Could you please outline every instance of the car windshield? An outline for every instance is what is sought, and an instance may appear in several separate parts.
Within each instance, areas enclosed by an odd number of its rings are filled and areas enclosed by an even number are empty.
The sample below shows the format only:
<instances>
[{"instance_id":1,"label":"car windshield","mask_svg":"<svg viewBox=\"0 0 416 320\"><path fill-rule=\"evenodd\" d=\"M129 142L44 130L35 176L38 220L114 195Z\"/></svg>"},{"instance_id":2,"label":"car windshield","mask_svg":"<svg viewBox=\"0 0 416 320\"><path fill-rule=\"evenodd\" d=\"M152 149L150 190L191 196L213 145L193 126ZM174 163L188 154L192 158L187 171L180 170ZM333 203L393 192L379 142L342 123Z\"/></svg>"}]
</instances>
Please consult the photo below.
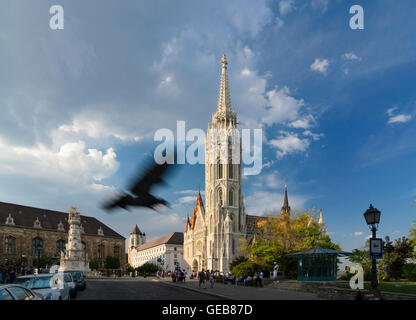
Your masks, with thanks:
<instances>
[{"instance_id":1,"label":"car windshield","mask_svg":"<svg viewBox=\"0 0 416 320\"><path fill-rule=\"evenodd\" d=\"M71 272L72 277L76 280L79 280L81 277L81 273L79 272L73 271L75 272Z\"/></svg>"},{"instance_id":2,"label":"car windshield","mask_svg":"<svg viewBox=\"0 0 416 320\"><path fill-rule=\"evenodd\" d=\"M52 276L48 277L44 277L26 278L17 278L14 282L30 289L40 289L51 288L50 281L52 277Z\"/></svg>"}]
</instances>

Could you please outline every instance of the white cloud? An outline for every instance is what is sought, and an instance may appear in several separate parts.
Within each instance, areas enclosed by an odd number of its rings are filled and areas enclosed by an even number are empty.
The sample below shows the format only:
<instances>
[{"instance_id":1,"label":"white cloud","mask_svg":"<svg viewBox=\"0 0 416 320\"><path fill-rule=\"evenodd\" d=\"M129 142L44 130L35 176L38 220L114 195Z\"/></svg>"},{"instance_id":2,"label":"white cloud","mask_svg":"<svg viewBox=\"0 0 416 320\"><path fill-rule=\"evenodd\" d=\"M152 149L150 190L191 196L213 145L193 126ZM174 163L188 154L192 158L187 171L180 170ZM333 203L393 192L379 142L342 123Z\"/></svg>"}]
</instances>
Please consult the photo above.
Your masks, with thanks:
<instances>
[{"instance_id":1,"label":"white cloud","mask_svg":"<svg viewBox=\"0 0 416 320\"><path fill-rule=\"evenodd\" d=\"M282 16L283 16L290 13L294 8L294 0L281 0L279 3L279 11Z\"/></svg>"},{"instance_id":2,"label":"white cloud","mask_svg":"<svg viewBox=\"0 0 416 320\"><path fill-rule=\"evenodd\" d=\"M311 0L311 7L315 10L321 10L322 13L325 13L327 11L329 3L329 0Z\"/></svg>"},{"instance_id":3,"label":"white cloud","mask_svg":"<svg viewBox=\"0 0 416 320\"><path fill-rule=\"evenodd\" d=\"M352 53L346 53L343 55L342 56L343 59L348 60L360 60L360 59L355 53L351 52Z\"/></svg>"},{"instance_id":4,"label":"white cloud","mask_svg":"<svg viewBox=\"0 0 416 320\"><path fill-rule=\"evenodd\" d=\"M280 211L284 198L284 192L271 192L260 190L258 190L249 195L244 198L246 210L248 214L262 215L266 215L271 212L275 213ZM289 195L289 203L292 209L293 210L298 209L302 209L304 205L310 198L302 195L297 195L291 192Z\"/></svg>"},{"instance_id":5,"label":"white cloud","mask_svg":"<svg viewBox=\"0 0 416 320\"><path fill-rule=\"evenodd\" d=\"M0 172L17 174L27 176L45 178L49 180L62 180L88 184L100 181L114 174L118 169L119 164L116 159L117 155L112 148L108 148L104 154L101 150L93 149L86 149L85 141L69 142L64 144L57 150L53 150L43 145L37 145L33 147L26 147L10 145L5 141L0 139Z\"/></svg>"},{"instance_id":6,"label":"white cloud","mask_svg":"<svg viewBox=\"0 0 416 320\"><path fill-rule=\"evenodd\" d=\"M309 130L305 130L303 133L303 135L312 137L313 140L316 141L320 139L320 138L324 136L324 134L316 134L312 132Z\"/></svg>"},{"instance_id":7,"label":"white cloud","mask_svg":"<svg viewBox=\"0 0 416 320\"><path fill-rule=\"evenodd\" d=\"M411 120L413 116L404 114L400 114L395 116L394 116L390 118L388 122L389 124L394 123L405 123Z\"/></svg>"},{"instance_id":8,"label":"white cloud","mask_svg":"<svg viewBox=\"0 0 416 320\"><path fill-rule=\"evenodd\" d=\"M412 116L408 114L399 114L395 115L395 112L399 109L396 105L395 107L390 108L385 112L387 113L389 117L388 124L399 123L405 123L411 120L412 118Z\"/></svg>"},{"instance_id":9,"label":"white cloud","mask_svg":"<svg viewBox=\"0 0 416 320\"><path fill-rule=\"evenodd\" d=\"M274 123L278 123L283 121L287 121L296 120L299 115L299 111L305 104L304 99L297 99L291 96L290 95L290 89L286 86L279 90L276 88L272 90L267 92L267 97L270 107L265 113L266 113L263 118L263 122L269 125Z\"/></svg>"},{"instance_id":10,"label":"white cloud","mask_svg":"<svg viewBox=\"0 0 416 320\"><path fill-rule=\"evenodd\" d=\"M326 59L320 60L322 59L316 58L314 62L310 67L312 71L315 71L320 72L326 75L327 73L328 68L329 64L329 61Z\"/></svg>"},{"instance_id":11,"label":"white cloud","mask_svg":"<svg viewBox=\"0 0 416 320\"><path fill-rule=\"evenodd\" d=\"M316 122L315 118L311 115L308 115L300 119L294 121L289 124L290 127L297 128L306 129L310 128L316 124Z\"/></svg>"},{"instance_id":12,"label":"white cloud","mask_svg":"<svg viewBox=\"0 0 416 320\"><path fill-rule=\"evenodd\" d=\"M296 133L282 132L281 131L281 135L276 139L270 140L270 145L271 145L279 150L276 153L278 159L282 159L286 155L293 153L301 152L305 152L308 148L310 144L309 139L300 139Z\"/></svg>"},{"instance_id":13,"label":"white cloud","mask_svg":"<svg viewBox=\"0 0 416 320\"><path fill-rule=\"evenodd\" d=\"M361 236L363 233L364 232L354 232L354 236Z\"/></svg>"}]
</instances>

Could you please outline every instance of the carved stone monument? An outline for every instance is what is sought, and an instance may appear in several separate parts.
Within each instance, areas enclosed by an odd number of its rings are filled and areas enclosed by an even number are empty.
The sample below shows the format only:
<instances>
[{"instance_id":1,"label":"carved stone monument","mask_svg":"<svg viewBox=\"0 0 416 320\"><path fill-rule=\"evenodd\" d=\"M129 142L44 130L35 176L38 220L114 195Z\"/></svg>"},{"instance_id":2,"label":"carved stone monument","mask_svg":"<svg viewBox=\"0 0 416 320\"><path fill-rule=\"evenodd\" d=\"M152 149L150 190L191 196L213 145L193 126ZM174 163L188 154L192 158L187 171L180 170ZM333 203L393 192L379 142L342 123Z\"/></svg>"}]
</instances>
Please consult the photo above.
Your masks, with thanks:
<instances>
[{"instance_id":1,"label":"carved stone monument","mask_svg":"<svg viewBox=\"0 0 416 320\"><path fill-rule=\"evenodd\" d=\"M75 206L73 206L69 212L69 216L68 221L69 225L68 240L66 247L65 253L61 252L60 266L59 271L71 270L76 270L86 272L90 272L88 257L84 252L83 246L81 240L81 221L80 214Z\"/></svg>"}]
</instances>

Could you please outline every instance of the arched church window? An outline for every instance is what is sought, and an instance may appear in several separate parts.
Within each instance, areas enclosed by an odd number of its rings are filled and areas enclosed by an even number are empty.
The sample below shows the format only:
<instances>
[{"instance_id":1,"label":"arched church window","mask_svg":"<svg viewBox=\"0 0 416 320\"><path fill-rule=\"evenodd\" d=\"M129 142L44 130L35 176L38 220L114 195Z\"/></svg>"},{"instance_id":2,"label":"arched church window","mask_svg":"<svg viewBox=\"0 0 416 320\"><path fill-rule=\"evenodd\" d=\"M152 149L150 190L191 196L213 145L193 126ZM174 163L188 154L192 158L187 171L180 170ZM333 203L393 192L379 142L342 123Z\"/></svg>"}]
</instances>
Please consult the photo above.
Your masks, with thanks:
<instances>
[{"instance_id":1,"label":"arched church window","mask_svg":"<svg viewBox=\"0 0 416 320\"><path fill-rule=\"evenodd\" d=\"M62 251L63 252L65 253L65 241L63 240L59 240L56 242L56 246L57 250L56 251L58 255L60 255Z\"/></svg>"},{"instance_id":2,"label":"arched church window","mask_svg":"<svg viewBox=\"0 0 416 320\"><path fill-rule=\"evenodd\" d=\"M231 189L228 194L228 202L229 206L233 206L234 205L233 192Z\"/></svg>"}]
</instances>

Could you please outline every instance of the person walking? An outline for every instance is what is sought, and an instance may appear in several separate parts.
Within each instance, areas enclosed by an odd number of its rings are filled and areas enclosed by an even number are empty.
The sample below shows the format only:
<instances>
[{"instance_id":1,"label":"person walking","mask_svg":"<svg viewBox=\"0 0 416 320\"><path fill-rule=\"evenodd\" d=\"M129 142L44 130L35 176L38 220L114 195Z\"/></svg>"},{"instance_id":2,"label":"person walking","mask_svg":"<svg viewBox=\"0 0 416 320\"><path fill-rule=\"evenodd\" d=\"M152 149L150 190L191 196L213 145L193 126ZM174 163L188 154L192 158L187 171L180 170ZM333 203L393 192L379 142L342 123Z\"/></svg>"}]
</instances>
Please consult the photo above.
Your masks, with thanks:
<instances>
[{"instance_id":1,"label":"person walking","mask_svg":"<svg viewBox=\"0 0 416 320\"><path fill-rule=\"evenodd\" d=\"M202 271L198 274L199 278L199 287L200 289L202 284L205 290L206 288L206 283L205 285L206 275L204 269L202 269Z\"/></svg>"},{"instance_id":2,"label":"person walking","mask_svg":"<svg viewBox=\"0 0 416 320\"><path fill-rule=\"evenodd\" d=\"M277 279L278 272L279 266L277 262L274 262L274 264L273 277L274 281L278 282Z\"/></svg>"},{"instance_id":3,"label":"person walking","mask_svg":"<svg viewBox=\"0 0 416 320\"><path fill-rule=\"evenodd\" d=\"M209 277L210 287L212 288L214 287L215 279L214 272L212 269L210 275L209 273Z\"/></svg>"}]
</instances>

